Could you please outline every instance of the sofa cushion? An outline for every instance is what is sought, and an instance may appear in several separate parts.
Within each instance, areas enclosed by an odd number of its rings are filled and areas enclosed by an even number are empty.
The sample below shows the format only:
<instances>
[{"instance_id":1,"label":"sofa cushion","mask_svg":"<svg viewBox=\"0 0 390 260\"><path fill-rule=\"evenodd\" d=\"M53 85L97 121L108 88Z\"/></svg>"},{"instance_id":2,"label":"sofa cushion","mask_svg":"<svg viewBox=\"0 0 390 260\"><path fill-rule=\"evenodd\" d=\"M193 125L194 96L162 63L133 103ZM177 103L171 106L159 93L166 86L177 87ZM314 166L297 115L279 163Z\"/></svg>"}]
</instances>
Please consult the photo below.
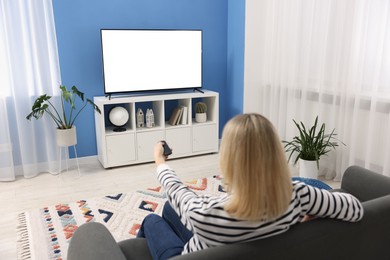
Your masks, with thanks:
<instances>
[{"instance_id":1,"label":"sofa cushion","mask_svg":"<svg viewBox=\"0 0 390 260\"><path fill-rule=\"evenodd\" d=\"M292 180L295 181L300 181L312 186L322 189L329 190L333 188L331 187L325 183L317 179L306 178L302 177L292 177Z\"/></svg>"}]
</instances>

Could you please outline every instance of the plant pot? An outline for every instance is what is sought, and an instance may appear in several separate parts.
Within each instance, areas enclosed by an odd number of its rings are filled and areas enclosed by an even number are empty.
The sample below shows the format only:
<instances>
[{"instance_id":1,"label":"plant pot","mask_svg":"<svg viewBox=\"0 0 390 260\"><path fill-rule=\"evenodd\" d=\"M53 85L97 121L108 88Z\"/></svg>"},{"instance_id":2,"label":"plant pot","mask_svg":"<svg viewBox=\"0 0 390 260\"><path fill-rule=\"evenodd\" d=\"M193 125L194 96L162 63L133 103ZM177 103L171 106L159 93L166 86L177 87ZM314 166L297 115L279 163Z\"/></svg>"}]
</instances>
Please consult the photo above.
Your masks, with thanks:
<instances>
[{"instance_id":1,"label":"plant pot","mask_svg":"<svg viewBox=\"0 0 390 260\"><path fill-rule=\"evenodd\" d=\"M203 123L207 121L207 113L196 113L195 116L195 121L199 123Z\"/></svg>"},{"instance_id":2,"label":"plant pot","mask_svg":"<svg viewBox=\"0 0 390 260\"><path fill-rule=\"evenodd\" d=\"M73 146L77 144L76 127L74 126L70 129L57 129L57 145L61 147L64 147Z\"/></svg>"},{"instance_id":3,"label":"plant pot","mask_svg":"<svg viewBox=\"0 0 390 260\"><path fill-rule=\"evenodd\" d=\"M299 176L304 178L308 178L317 179L318 177L318 173L317 162L315 161L311 161L299 159Z\"/></svg>"}]
</instances>

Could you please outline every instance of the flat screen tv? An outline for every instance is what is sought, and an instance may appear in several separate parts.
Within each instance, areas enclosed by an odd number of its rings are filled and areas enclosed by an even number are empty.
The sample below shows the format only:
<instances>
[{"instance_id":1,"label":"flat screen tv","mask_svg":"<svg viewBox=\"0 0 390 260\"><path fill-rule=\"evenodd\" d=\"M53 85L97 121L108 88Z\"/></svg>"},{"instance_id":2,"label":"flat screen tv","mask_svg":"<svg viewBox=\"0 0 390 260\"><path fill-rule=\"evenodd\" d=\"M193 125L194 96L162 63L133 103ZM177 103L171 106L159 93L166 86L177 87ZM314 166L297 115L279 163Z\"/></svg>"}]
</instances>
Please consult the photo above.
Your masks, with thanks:
<instances>
[{"instance_id":1,"label":"flat screen tv","mask_svg":"<svg viewBox=\"0 0 390 260\"><path fill-rule=\"evenodd\" d=\"M104 86L106 94L133 92L195 88L202 88L202 30L151 30L129 29L101 29L101 39L103 63Z\"/></svg>"}]
</instances>

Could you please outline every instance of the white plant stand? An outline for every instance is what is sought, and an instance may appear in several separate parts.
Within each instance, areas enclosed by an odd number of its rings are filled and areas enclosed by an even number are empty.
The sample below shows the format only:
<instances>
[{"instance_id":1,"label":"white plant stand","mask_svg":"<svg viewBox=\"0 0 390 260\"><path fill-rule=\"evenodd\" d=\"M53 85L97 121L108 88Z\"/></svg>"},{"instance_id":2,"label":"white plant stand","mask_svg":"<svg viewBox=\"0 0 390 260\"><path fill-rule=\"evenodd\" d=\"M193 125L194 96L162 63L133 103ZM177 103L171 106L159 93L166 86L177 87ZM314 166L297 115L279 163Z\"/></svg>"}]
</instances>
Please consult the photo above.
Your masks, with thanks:
<instances>
[{"instance_id":1,"label":"white plant stand","mask_svg":"<svg viewBox=\"0 0 390 260\"><path fill-rule=\"evenodd\" d=\"M74 126L70 129L57 129L57 145L59 148L59 174L63 180L62 171L62 162L63 158L62 154L62 150L64 150L66 169L67 175L69 175L69 160L70 162L69 153L69 147L73 146L73 148L75 155L75 159L77 167L77 177L81 177L79 163L76 148L77 141L76 132L76 127Z\"/></svg>"},{"instance_id":2,"label":"white plant stand","mask_svg":"<svg viewBox=\"0 0 390 260\"><path fill-rule=\"evenodd\" d=\"M59 174L63 180L63 178L62 171L63 173L62 164L62 150L64 150L65 160L65 167L64 171L66 170L67 175L69 175L69 160L70 162L69 153L69 147L67 146L59 146L59 151L60 155L59 162ZM77 167L77 178L81 176L78 158L76 148L74 144L73 147L75 155L75 160Z\"/></svg>"}]
</instances>

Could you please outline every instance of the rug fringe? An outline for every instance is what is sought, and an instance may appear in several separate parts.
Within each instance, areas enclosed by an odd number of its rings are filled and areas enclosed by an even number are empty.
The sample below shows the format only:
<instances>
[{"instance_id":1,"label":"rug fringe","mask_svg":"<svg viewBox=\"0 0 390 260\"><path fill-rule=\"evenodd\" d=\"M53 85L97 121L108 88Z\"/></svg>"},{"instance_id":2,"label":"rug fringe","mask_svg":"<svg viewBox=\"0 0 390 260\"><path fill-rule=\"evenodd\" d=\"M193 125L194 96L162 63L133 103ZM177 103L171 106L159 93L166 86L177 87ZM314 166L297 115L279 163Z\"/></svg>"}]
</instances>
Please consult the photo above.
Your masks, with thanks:
<instances>
[{"instance_id":1,"label":"rug fringe","mask_svg":"<svg viewBox=\"0 0 390 260\"><path fill-rule=\"evenodd\" d=\"M26 213L22 212L23 213L19 213L17 219L18 223L17 228L17 259L20 260L24 260L31 259L31 253L30 249L29 236L27 224Z\"/></svg>"}]
</instances>

